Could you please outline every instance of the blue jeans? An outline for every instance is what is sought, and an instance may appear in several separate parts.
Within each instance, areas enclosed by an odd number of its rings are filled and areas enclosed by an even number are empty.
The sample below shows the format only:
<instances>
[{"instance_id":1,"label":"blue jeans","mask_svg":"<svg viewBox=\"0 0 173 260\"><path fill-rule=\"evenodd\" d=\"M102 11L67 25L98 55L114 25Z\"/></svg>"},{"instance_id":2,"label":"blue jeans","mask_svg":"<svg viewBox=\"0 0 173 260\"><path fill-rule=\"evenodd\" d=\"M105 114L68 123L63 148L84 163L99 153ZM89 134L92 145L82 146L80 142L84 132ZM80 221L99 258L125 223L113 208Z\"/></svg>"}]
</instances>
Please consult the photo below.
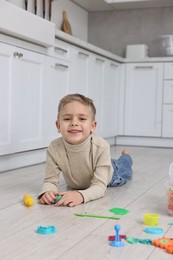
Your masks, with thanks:
<instances>
[{"instance_id":1,"label":"blue jeans","mask_svg":"<svg viewBox=\"0 0 173 260\"><path fill-rule=\"evenodd\" d=\"M114 169L112 179L108 185L106 186L111 187L120 186L124 184L129 180L131 179L132 175L132 158L127 154L122 154L118 160L112 159L111 160L113 168Z\"/></svg>"}]
</instances>

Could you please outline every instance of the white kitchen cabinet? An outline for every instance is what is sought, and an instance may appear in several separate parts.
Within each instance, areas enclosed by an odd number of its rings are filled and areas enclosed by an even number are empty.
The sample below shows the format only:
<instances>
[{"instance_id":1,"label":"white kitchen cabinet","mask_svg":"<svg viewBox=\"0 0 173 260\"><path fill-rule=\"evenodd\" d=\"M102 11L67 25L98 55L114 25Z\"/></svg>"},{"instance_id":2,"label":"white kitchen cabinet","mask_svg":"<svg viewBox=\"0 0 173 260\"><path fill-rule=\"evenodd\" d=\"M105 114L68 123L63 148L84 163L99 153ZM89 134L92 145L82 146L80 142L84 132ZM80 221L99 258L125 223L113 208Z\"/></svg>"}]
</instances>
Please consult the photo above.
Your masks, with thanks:
<instances>
[{"instance_id":1,"label":"white kitchen cabinet","mask_svg":"<svg viewBox=\"0 0 173 260\"><path fill-rule=\"evenodd\" d=\"M10 75L11 73L11 61L13 58L14 47L3 44L0 44L0 68L1 66L0 80L1 84L0 85L0 112L1 110L0 117L0 155L8 152L12 148L11 123L11 111L12 113L11 104L11 94L12 88Z\"/></svg>"},{"instance_id":2,"label":"white kitchen cabinet","mask_svg":"<svg viewBox=\"0 0 173 260\"><path fill-rule=\"evenodd\" d=\"M53 47L48 48L48 52L47 52L49 56L53 56L52 57L64 60L69 61L70 57L70 52L71 54L70 50L71 46L70 44L58 39L55 39L55 46Z\"/></svg>"},{"instance_id":3,"label":"white kitchen cabinet","mask_svg":"<svg viewBox=\"0 0 173 260\"><path fill-rule=\"evenodd\" d=\"M70 59L70 76L69 81L70 85L69 90L70 93L79 93L85 95L86 95L87 91L88 81L88 73L89 59L91 54L87 51L75 46L71 46L70 52L71 50Z\"/></svg>"},{"instance_id":4,"label":"white kitchen cabinet","mask_svg":"<svg viewBox=\"0 0 173 260\"><path fill-rule=\"evenodd\" d=\"M90 54L88 73L88 77L87 96L89 97L93 100L96 107L96 118L97 124L96 133L102 135L103 128L102 113L103 106L102 103L103 96L104 78L104 71L106 59L103 57L93 54L91 56Z\"/></svg>"},{"instance_id":5,"label":"white kitchen cabinet","mask_svg":"<svg viewBox=\"0 0 173 260\"><path fill-rule=\"evenodd\" d=\"M105 138L110 137L114 137L118 135L118 116L119 110L118 112L119 106L119 87L120 69L120 65L117 63L113 61L107 59L105 63L104 72L104 84L103 88L102 109L102 127L103 137Z\"/></svg>"},{"instance_id":6,"label":"white kitchen cabinet","mask_svg":"<svg viewBox=\"0 0 173 260\"><path fill-rule=\"evenodd\" d=\"M133 136L156 137L161 137L162 110L162 100L163 78L163 64L159 63L134 63L126 65L126 73L125 106L124 129L124 134L128 136Z\"/></svg>"},{"instance_id":7,"label":"white kitchen cabinet","mask_svg":"<svg viewBox=\"0 0 173 260\"><path fill-rule=\"evenodd\" d=\"M162 137L169 138L173 138L173 104L169 104L167 105L163 105L163 118L162 133Z\"/></svg>"},{"instance_id":8,"label":"white kitchen cabinet","mask_svg":"<svg viewBox=\"0 0 173 260\"><path fill-rule=\"evenodd\" d=\"M162 132L162 137L169 138L173 138L173 63L165 63L164 66L164 86L163 105L163 115Z\"/></svg>"},{"instance_id":9,"label":"white kitchen cabinet","mask_svg":"<svg viewBox=\"0 0 173 260\"><path fill-rule=\"evenodd\" d=\"M173 63L165 63L164 66L164 80L170 80L168 79L173 80Z\"/></svg>"},{"instance_id":10,"label":"white kitchen cabinet","mask_svg":"<svg viewBox=\"0 0 173 260\"><path fill-rule=\"evenodd\" d=\"M50 142L60 136L56 128L55 122L56 122L58 111L58 106L60 99L64 96L68 94L69 80L69 62L67 61L63 61L63 60L51 57L47 57L47 65L46 80L44 86L43 96L44 104L44 120L45 142L45 146L48 146Z\"/></svg>"},{"instance_id":11,"label":"white kitchen cabinet","mask_svg":"<svg viewBox=\"0 0 173 260\"><path fill-rule=\"evenodd\" d=\"M1 128L2 130L0 136L0 155L5 154L41 148L43 145L43 137L42 133L43 129L42 100L42 91L44 82L45 68L45 59L44 55L13 46L12 46L0 42L0 61L3 72L0 76L2 84L0 88L1 92L1 99L0 106L3 116L1 112Z\"/></svg>"},{"instance_id":12,"label":"white kitchen cabinet","mask_svg":"<svg viewBox=\"0 0 173 260\"><path fill-rule=\"evenodd\" d=\"M112 61L99 55L90 52L76 47L72 47L72 53L70 67L71 65L70 74L70 82L69 91L73 93L79 92L78 93L86 95L92 99L93 99L97 112L96 114L97 126L96 132L106 138L109 137L116 136L118 133L118 85L119 71L119 67L118 63Z\"/></svg>"}]
</instances>

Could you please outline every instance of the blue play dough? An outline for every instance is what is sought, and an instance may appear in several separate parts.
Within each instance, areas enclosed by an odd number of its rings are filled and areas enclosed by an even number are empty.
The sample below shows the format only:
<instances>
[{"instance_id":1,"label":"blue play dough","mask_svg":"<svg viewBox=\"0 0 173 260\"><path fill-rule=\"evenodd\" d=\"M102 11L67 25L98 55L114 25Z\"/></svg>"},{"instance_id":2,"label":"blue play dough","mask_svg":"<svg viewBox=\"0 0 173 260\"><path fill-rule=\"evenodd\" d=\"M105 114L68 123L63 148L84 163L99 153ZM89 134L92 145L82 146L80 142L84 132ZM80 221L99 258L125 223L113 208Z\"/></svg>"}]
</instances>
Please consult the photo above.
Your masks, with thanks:
<instances>
[{"instance_id":1,"label":"blue play dough","mask_svg":"<svg viewBox=\"0 0 173 260\"><path fill-rule=\"evenodd\" d=\"M162 234L163 233L163 229L155 227L147 227L149 228L145 228L144 231L145 232L151 234Z\"/></svg>"},{"instance_id":2,"label":"blue play dough","mask_svg":"<svg viewBox=\"0 0 173 260\"><path fill-rule=\"evenodd\" d=\"M41 234L47 234L56 233L57 231L56 227L52 226L45 227L41 226L40 225L37 229L36 233Z\"/></svg>"}]
</instances>

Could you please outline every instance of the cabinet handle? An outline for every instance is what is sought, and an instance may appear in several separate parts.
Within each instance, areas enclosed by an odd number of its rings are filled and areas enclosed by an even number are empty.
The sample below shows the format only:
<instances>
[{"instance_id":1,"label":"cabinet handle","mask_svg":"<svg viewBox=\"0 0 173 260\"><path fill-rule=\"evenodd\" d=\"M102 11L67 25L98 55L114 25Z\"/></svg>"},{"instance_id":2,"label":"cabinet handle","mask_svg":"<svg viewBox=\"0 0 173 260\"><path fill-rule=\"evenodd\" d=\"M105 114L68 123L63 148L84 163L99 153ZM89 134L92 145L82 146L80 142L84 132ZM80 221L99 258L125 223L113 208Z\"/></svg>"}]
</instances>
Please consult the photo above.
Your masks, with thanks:
<instances>
[{"instance_id":1,"label":"cabinet handle","mask_svg":"<svg viewBox=\"0 0 173 260\"><path fill-rule=\"evenodd\" d=\"M100 58L96 58L96 61L101 62L105 63L104 62L106 61Z\"/></svg>"},{"instance_id":2,"label":"cabinet handle","mask_svg":"<svg viewBox=\"0 0 173 260\"><path fill-rule=\"evenodd\" d=\"M78 52L79 55L89 57L89 54L82 52Z\"/></svg>"},{"instance_id":3,"label":"cabinet handle","mask_svg":"<svg viewBox=\"0 0 173 260\"><path fill-rule=\"evenodd\" d=\"M135 66L135 69L153 69L153 66Z\"/></svg>"},{"instance_id":4,"label":"cabinet handle","mask_svg":"<svg viewBox=\"0 0 173 260\"><path fill-rule=\"evenodd\" d=\"M13 56L16 58L22 58L23 57L23 53L15 52L14 51Z\"/></svg>"},{"instance_id":5,"label":"cabinet handle","mask_svg":"<svg viewBox=\"0 0 173 260\"><path fill-rule=\"evenodd\" d=\"M18 52L14 52L13 55L14 57L18 57Z\"/></svg>"},{"instance_id":6,"label":"cabinet handle","mask_svg":"<svg viewBox=\"0 0 173 260\"><path fill-rule=\"evenodd\" d=\"M55 64L55 68L66 69L70 68L68 67L70 66L62 64L56 63Z\"/></svg>"},{"instance_id":7,"label":"cabinet handle","mask_svg":"<svg viewBox=\"0 0 173 260\"><path fill-rule=\"evenodd\" d=\"M109 65L113 67L118 67L118 64L112 63Z\"/></svg>"},{"instance_id":8,"label":"cabinet handle","mask_svg":"<svg viewBox=\"0 0 173 260\"><path fill-rule=\"evenodd\" d=\"M23 53L19 53L18 56L20 58L22 58L23 57Z\"/></svg>"},{"instance_id":9,"label":"cabinet handle","mask_svg":"<svg viewBox=\"0 0 173 260\"><path fill-rule=\"evenodd\" d=\"M65 49L58 47L53 48L56 50L54 51L60 51L64 53L65 53L69 52Z\"/></svg>"}]
</instances>

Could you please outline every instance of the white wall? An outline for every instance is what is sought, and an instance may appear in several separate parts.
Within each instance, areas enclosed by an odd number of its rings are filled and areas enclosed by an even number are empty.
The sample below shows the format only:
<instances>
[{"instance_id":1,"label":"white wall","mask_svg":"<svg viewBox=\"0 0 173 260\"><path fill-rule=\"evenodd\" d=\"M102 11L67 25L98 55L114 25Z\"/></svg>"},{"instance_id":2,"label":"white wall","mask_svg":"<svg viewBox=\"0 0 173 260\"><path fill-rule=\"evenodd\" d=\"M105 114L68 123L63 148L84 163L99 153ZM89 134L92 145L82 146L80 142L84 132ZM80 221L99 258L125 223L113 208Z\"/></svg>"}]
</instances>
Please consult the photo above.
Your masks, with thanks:
<instances>
[{"instance_id":1,"label":"white wall","mask_svg":"<svg viewBox=\"0 0 173 260\"><path fill-rule=\"evenodd\" d=\"M131 44L144 44L148 45L149 49L149 57L153 57L166 56L161 46L159 39L159 35L169 34L173 35L173 7L163 8L151 8L122 10L118 10L109 12L90 12L88 19L88 42L103 49L124 57L125 57L125 53L126 45Z\"/></svg>"},{"instance_id":2,"label":"white wall","mask_svg":"<svg viewBox=\"0 0 173 260\"><path fill-rule=\"evenodd\" d=\"M54 0L52 3L52 20L56 25L56 26L59 30L61 27L62 22L63 18L62 16L62 12L65 11L67 12L68 19L72 28L72 34L78 38L83 39L81 40L87 41L88 39L88 12L81 8L75 4L68 0Z\"/></svg>"}]
</instances>

